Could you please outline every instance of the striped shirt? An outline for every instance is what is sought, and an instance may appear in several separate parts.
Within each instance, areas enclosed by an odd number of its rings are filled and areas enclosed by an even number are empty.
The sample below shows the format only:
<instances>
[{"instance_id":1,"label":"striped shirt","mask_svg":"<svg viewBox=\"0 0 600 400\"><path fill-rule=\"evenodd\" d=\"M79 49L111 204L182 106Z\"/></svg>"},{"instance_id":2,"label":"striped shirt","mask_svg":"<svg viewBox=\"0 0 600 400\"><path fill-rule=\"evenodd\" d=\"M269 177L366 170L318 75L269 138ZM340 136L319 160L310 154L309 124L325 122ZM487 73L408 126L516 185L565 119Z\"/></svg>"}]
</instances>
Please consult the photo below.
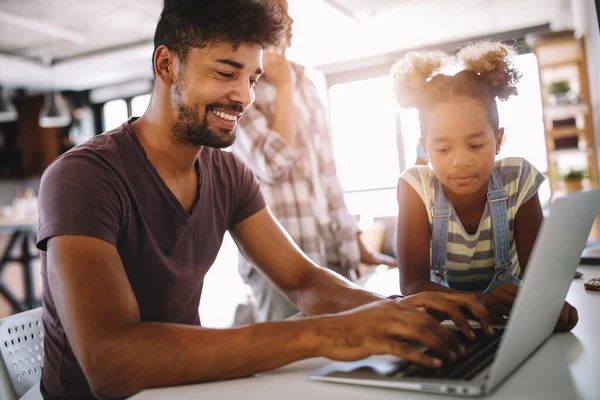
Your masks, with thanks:
<instances>
[{"instance_id":1,"label":"striped shirt","mask_svg":"<svg viewBox=\"0 0 600 400\"><path fill-rule=\"evenodd\" d=\"M493 250L491 216L487 203L477 231L472 235L467 233L453 208L448 226L447 265L448 273L447 277L449 286L458 290L480 291L486 288L491 281L495 274L495 260ZM521 158L506 158L495 163L508 196L507 204L510 235L510 245L509 258L512 264L511 272L515 277L520 275L520 267L514 237L514 221L519 208L536 194L545 177L527 161ZM419 195L426 206L431 232L433 220L431 210L434 200L435 176L432 170L426 166L418 166L406 170L399 178L406 181Z\"/></svg>"},{"instance_id":2,"label":"striped shirt","mask_svg":"<svg viewBox=\"0 0 600 400\"><path fill-rule=\"evenodd\" d=\"M273 214L303 252L317 264L331 269L349 278L350 272L358 267L360 255L357 239L357 222L347 209L344 198L344 192L337 175L325 110L314 85L304 74L304 68L292 62L296 75L296 89L294 95L294 106L296 126L296 145L291 147L279 133L270 129L273 119L276 90L268 80L261 80L255 90L256 100L240 120L237 138L231 151L254 172L260 183L264 197ZM239 267L241 276L246 278L253 266L241 256Z\"/></svg>"}]
</instances>

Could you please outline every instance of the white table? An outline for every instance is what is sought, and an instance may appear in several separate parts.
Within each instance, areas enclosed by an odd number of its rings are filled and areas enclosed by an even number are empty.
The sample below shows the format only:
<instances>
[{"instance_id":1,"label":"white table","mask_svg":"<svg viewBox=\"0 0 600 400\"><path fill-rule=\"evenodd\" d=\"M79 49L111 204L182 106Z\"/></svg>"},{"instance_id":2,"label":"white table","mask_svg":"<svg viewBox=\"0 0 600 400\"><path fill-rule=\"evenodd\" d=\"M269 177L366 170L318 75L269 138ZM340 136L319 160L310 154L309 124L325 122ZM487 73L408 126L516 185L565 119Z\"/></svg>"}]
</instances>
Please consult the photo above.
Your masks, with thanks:
<instances>
[{"instance_id":1,"label":"white table","mask_svg":"<svg viewBox=\"0 0 600 400\"><path fill-rule=\"evenodd\" d=\"M563 333L554 335L496 390L487 398L496 399L545 399L568 400L575 399L600 399L600 292L585 291L583 287L584 280L600 275L600 267L583 266L578 269L584 273L583 278L573 280L567 299L572 304L576 306L579 312L579 322L572 333ZM431 395L399 390L366 387L311 381L306 378L308 372L330 361L320 358L297 362L270 372L249 378L159 389L145 390L130 399L137 400L178 399L229 399L233 400L246 399L300 400L335 399L349 400L356 399L439 399L443 395ZM391 271L384 272L391 277L398 272Z\"/></svg>"}]
</instances>

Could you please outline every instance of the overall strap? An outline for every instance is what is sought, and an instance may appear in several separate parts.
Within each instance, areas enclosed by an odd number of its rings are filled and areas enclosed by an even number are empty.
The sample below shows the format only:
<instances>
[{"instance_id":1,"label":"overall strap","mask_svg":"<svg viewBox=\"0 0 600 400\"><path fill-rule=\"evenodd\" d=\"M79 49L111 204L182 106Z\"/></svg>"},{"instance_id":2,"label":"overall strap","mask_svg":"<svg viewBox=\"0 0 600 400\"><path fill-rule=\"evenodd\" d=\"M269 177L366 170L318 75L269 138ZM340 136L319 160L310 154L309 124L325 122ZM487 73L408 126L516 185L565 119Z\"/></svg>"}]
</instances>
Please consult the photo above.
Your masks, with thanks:
<instances>
[{"instance_id":1,"label":"overall strap","mask_svg":"<svg viewBox=\"0 0 600 400\"><path fill-rule=\"evenodd\" d=\"M435 178L435 192L434 203L432 209L432 218L431 257L431 263L432 271L440 277L444 275L446 271L447 243L448 239L448 226L451 215L451 208L443 189L441 182Z\"/></svg>"},{"instance_id":2,"label":"overall strap","mask_svg":"<svg viewBox=\"0 0 600 400\"><path fill-rule=\"evenodd\" d=\"M492 227L493 247L494 255L496 262L496 273L502 273L512 265L509 260L510 240L507 211L507 199L508 197L498 171L497 168L494 168L489 181L487 197L491 216Z\"/></svg>"}]
</instances>

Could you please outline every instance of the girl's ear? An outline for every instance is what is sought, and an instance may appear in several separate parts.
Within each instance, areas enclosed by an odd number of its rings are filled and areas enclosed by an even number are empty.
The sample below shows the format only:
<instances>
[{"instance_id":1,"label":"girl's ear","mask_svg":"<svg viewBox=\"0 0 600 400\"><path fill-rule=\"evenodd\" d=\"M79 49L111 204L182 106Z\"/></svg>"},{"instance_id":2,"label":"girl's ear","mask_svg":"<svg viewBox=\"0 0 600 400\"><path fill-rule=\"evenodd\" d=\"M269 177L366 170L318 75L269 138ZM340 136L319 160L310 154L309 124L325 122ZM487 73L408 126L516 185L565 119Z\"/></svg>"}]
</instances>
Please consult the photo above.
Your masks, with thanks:
<instances>
[{"instance_id":1,"label":"girl's ear","mask_svg":"<svg viewBox=\"0 0 600 400\"><path fill-rule=\"evenodd\" d=\"M496 132L495 138L496 144L496 155L498 155L504 142L504 128L499 128Z\"/></svg>"},{"instance_id":2,"label":"girl's ear","mask_svg":"<svg viewBox=\"0 0 600 400\"><path fill-rule=\"evenodd\" d=\"M424 161L429 161L429 157L425 146L425 141L423 137L420 137L419 140L419 145L422 150L425 157Z\"/></svg>"}]
</instances>

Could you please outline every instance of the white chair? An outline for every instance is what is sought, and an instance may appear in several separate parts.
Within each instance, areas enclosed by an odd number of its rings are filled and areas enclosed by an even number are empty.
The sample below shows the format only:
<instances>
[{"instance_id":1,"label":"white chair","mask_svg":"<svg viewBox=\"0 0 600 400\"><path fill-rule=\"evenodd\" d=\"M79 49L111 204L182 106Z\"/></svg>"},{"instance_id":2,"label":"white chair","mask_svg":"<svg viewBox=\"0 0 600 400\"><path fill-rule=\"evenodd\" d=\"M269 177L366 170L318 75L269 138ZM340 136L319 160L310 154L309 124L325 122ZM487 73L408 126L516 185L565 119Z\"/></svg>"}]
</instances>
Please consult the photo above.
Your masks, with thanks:
<instances>
[{"instance_id":1,"label":"white chair","mask_svg":"<svg viewBox=\"0 0 600 400\"><path fill-rule=\"evenodd\" d=\"M0 363L0 399L18 400L31 389L39 385L44 358L44 332L42 322L42 307L10 316L0 320L0 344L3 363Z\"/></svg>"}]
</instances>

